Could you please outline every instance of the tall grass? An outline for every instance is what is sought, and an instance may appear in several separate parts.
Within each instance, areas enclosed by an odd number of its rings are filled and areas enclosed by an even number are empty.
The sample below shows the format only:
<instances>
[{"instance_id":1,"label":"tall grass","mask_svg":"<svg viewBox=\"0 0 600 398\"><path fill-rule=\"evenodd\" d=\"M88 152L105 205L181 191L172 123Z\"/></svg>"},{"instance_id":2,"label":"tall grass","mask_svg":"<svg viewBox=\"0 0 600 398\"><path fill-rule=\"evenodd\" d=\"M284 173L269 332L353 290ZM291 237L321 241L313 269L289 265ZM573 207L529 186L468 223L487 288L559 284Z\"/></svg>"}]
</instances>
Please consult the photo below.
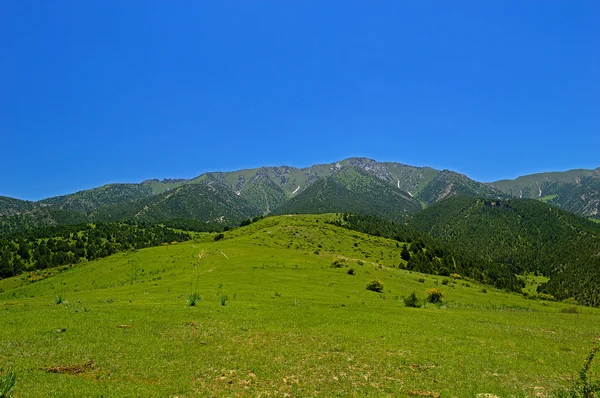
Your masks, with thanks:
<instances>
[{"instance_id":1,"label":"tall grass","mask_svg":"<svg viewBox=\"0 0 600 398\"><path fill-rule=\"evenodd\" d=\"M10 391L16 383L16 374L9 369L6 373L0 380L0 398L8 398L12 396Z\"/></svg>"}]
</instances>

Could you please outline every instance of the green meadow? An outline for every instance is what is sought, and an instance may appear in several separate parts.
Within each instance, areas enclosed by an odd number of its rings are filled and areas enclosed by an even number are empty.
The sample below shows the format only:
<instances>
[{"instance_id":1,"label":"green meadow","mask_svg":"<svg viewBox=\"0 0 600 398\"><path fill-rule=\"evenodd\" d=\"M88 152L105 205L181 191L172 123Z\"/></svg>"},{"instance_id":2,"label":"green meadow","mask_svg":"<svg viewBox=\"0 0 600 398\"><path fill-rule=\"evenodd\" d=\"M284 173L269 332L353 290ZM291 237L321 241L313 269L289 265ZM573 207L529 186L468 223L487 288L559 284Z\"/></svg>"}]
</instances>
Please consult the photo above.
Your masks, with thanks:
<instances>
[{"instance_id":1,"label":"green meadow","mask_svg":"<svg viewBox=\"0 0 600 398\"><path fill-rule=\"evenodd\" d=\"M38 272L0 281L0 371L10 368L17 374L14 397L194 397L199 396L306 397L315 396L546 397L572 382L593 345L600 341L600 310L576 305L576 311L562 312L573 304L534 300L460 278L425 275L399 269L402 242L370 236L324 223L333 215L271 217L225 233L223 239L215 241L216 234L198 234L194 240L119 254L48 273ZM414 291L422 301L431 287L445 292L441 304L422 303L422 308L405 307L404 298ZM368 291L365 286L375 278L384 283L383 293Z\"/></svg>"}]
</instances>

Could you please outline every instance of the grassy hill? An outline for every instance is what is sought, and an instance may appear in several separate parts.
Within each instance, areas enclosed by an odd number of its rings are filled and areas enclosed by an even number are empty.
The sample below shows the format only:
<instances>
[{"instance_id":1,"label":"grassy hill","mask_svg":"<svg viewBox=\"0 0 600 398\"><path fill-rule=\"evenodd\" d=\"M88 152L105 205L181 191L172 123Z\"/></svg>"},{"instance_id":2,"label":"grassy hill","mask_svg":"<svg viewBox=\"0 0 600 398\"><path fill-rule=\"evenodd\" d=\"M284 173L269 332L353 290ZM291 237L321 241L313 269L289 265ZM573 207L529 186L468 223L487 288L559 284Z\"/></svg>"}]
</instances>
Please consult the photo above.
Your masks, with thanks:
<instances>
[{"instance_id":1,"label":"grassy hill","mask_svg":"<svg viewBox=\"0 0 600 398\"><path fill-rule=\"evenodd\" d=\"M466 280L425 275L390 267L398 264L401 242L367 235L325 223L334 220L333 215L270 217L224 234L224 238L215 242L215 234L200 234L192 241L123 253L66 268L56 275L31 283L26 276L0 280L0 309L3 314L3 326L0 330L0 367L12 366L18 375L14 396L47 396L49 391L58 396L262 396L460 396L548 396L556 389L567 384L598 336L599 310L576 307L581 313L565 313L566 304L530 300ZM445 294L442 304L427 304L421 308L405 307L402 298L414 291L422 300L429 288L440 288ZM365 285L376 277L385 284L382 294L367 290ZM193 306L189 305L190 296L196 293L202 298Z\"/></svg>"}]
</instances>

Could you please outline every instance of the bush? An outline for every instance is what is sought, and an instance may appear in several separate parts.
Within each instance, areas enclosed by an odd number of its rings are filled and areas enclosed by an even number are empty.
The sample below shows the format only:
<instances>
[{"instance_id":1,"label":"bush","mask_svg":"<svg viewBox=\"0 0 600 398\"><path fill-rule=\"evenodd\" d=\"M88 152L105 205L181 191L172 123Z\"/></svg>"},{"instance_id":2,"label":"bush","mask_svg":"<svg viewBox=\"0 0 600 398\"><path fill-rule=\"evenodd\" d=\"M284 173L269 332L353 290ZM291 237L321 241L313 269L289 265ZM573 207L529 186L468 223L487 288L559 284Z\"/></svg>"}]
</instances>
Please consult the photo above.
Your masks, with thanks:
<instances>
[{"instance_id":1,"label":"bush","mask_svg":"<svg viewBox=\"0 0 600 398\"><path fill-rule=\"evenodd\" d=\"M353 268L350 268L347 272L347 274L351 275L355 275L355 272Z\"/></svg>"},{"instance_id":2,"label":"bush","mask_svg":"<svg viewBox=\"0 0 600 398\"><path fill-rule=\"evenodd\" d=\"M487 289L486 288L482 288L484 289L481 289L482 294L483 293L487 293Z\"/></svg>"},{"instance_id":3,"label":"bush","mask_svg":"<svg viewBox=\"0 0 600 398\"><path fill-rule=\"evenodd\" d=\"M443 297L444 297L444 292L439 289L436 288L432 288L427 290L427 301L431 303L439 303L441 302Z\"/></svg>"},{"instance_id":4,"label":"bush","mask_svg":"<svg viewBox=\"0 0 600 398\"><path fill-rule=\"evenodd\" d=\"M447 279L443 279L442 281L442 285L447 285L449 284L449 280Z\"/></svg>"},{"instance_id":5,"label":"bush","mask_svg":"<svg viewBox=\"0 0 600 398\"><path fill-rule=\"evenodd\" d=\"M54 299L55 304L59 305L64 303L64 298L60 295L58 295L55 299L55 301Z\"/></svg>"},{"instance_id":6,"label":"bush","mask_svg":"<svg viewBox=\"0 0 600 398\"><path fill-rule=\"evenodd\" d=\"M333 260L331 266L335 268L341 268L345 266L346 260L342 258L337 258Z\"/></svg>"},{"instance_id":7,"label":"bush","mask_svg":"<svg viewBox=\"0 0 600 398\"><path fill-rule=\"evenodd\" d=\"M539 293L536 297L542 300L551 301L556 301L555 297L553 295L545 293Z\"/></svg>"},{"instance_id":8,"label":"bush","mask_svg":"<svg viewBox=\"0 0 600 398\"><path fill-rule=\"evenodd\" d=\"M372 291L381 293L384 289L384 285L383 282L377 279L374 279L368 283L366 287L366 289Z\"/></svg>"},{"instance_id":9,"label":"bush","mask_svg":"<svg viewBox=\"0 0 600 398\"><path fill-rule=\"evenodd\" d=\"M228 296L226 295L222 295L220 298L221 307L222 306L226 306L228 301Z\"/></svg>"},{"instance_id":10,"label":"bush","mask_svg":"<svg viewBox=\"0 0 600 398\"><path fill-rule=\"evenodd\" d=\"M214 237L214 241L218 241L224 238L224 234L220 233L218 234Z\"/></svg>"},{"instance_id":11,"label":"bush","mask_svg":"<svg viewBox=\"0 0 600 398\"><path fill-rule=\"evenodd\" d=\"M405 306L415 308L420 308L420 303L418 297L417 297L415 292L412 292L410 295L404 298L404 302Z\"/></svg>"},{"instance_id":12,"label":"bush","mask_svg":"<svg viewBox=\"0 0 600 398\"><path fill-rule=\"evenodd\" d=\"M419 277L418 282L423 283L425 282L425 279L424 278L420 278Z\"/></svg>"}]
</instances>

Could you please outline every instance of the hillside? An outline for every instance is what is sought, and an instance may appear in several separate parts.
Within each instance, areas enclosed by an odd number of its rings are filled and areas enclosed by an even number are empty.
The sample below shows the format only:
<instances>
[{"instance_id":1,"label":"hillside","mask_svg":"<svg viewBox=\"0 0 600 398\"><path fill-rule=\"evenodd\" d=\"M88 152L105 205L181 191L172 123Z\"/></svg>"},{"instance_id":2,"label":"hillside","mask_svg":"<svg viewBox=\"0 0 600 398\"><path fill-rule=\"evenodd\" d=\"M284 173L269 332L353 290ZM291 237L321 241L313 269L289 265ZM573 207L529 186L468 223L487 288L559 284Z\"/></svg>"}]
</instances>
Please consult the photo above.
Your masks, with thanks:
<instances>
[{"instance_id":1,"label":"hillside","mask_svg":"<svg viewBox=\"0 0 600 398\"><path fill-rule=\"evenodd\" d=\"M379 162L364 158L350 158L338 162L316 165L304 168L296 168L287 166L250 169L231 172L210 172L189 180L148 180L138 184L111 184L62 196L49 198L33 203L6 198L0 201L0 216L11 216L22 215L36 207L42 207L51 211L73 212L79 215L55 217L44 212L44 220L36 220L37 213L5 220L2 224L11 226L10 231L38 225L55 225L71 218L78 221L86 217L91 221L104 220L115 221L131 219L164 220L170 217L183 218L193 218L208 222L220 217L230 225L236 224L239 220L257 215L280 214L279 208L301 209L307 213L327 212L340 206L324 204L321 200L294 199L318 181L323 186L323 179L332 178L357 198L341 200L346 203L355 202L352 209L365 209L358 202L372 201L374 210L368 213L396 219L402 214L409 214L445 198L459 194L496 197L504 195L489 185L476 182L463 175L446 170L441 172L427 167L416 167L390 162ZM194 198L210 183L214 192L214 199ZM309 207L312 202L317 207ZM235 200L234 195L243 201Z\"/></svg>"},{"instance_id":2,"label":"hillside","mask_svg":"<svg viewBox=\"0 0 600 398\"><path fill-rule=\"evenodd\" d=\"M225 225L235 225L248 218L262 214L260 209L254 206L238 195L221 185L212 181L204 181L196 184L184 185L156 195L123 204L118 204L100 207L91 213L91 219L101 221L110 221L131 220L147 222L157 222L175 219L195 219L208 222L219 222Z\"/></svg>"},{"instance_id":3,"label":"hillside","mask_svg":"<svg viewBox=\"0 0 600 398\"><path fill-rule=\"evenodd\" d=\"M57 209L51 206L39 206L35 205L31 210L8 216L0 216L0 236L3 235L22 231L33 228L61 225L71 225L84 223L89 221L89 217L82 213L71 211Z\"/></svg>"},{"instance_id":4,"label":"hillside","mask_svg":"<svg viewBox=\"0 0 600 398\"><path fill-rule=\"evenodd\" d=\"M561 208L562 209L586 217L600 219L600 168L594 170L578 169L561 172L542 173L523 176L513 180L503 180L492 183L493 186L515 197L537 199Z\"/></svg>"},{"instance_id":5,"label":"hillside","mask_svg":"<svg viewBox=\"0 0 600 398\"><path fill-rule=\"evenodd\" d=\"M397 220L421 209L420 203L404 191L362 172L351 169L345 169L338 172L332 177L321 178L272 213L277 214L302 213L306 214L346 212L377 215L381 217Z\"/></svg>"},{"instance_id":6,"label":"hillside","mask_svg":"<svg viewBox=\"0 0 600 398\"><path fill-rule=\"evenodd\" d=\"M189 218L210 222L219 219L228 226L237 225L241 220L260 215L291 213L358 212L396 220L454 196L482 197L496 199L508 199L512 197L533 198L585 217L600 219L600 170L575 170L559 173L548 173L526 176L511 181L507 180L486 184L475 181L464 175L448 170L441 171L427 167L417 167L391 162L380 162L365 158L350 158L336 162L300 168L286 166L249 169L230 172L209 172L192 179L148 180L138 184L113 184L34 202L0 197L0 234L37 226L103 221L141 220L153 222L177 218ZM208 183L211 187L210 198L205 194Z\"/></svg>"},{"instance_id":7,"label":"hillside","mask_svg":"<svg viewBox=\"0 0 600 398\"><path fill-rule=\"evenodd\" d=\"M4 319L0 334L0 364L17 370L16 396L74 395L89 396L250 396L267 395L314 396L344 396L349 393L364 396L550 396L555 390L568 384L570 375L578 370L597 334L599 311L590 307L577 314L562 312L570 307L562 303L534 301L467 280L426 275L395 268L403 242L367 235L325 223L335 216L274 216L225 233L217 242L214 234L202 234L192 241L127 252L65 268L53 276L42 273L0 280L0 304ZM444 293L442 304L423 303L427 289L440 288ZM403 299L413 291L421 301L422 308L405 307ZM382 294L367 290L366 285L376 277L385 284Z\"/></svg>"},{"instance_id":8,"label":"hillside","mask_svg":"<svg viewBox=\"0 0 600 398\"><path fill-rule=\"evenodd\" d=\"M0 216L9 216L18 214L32 210L36 205L32 202L23 200L15 199L3 196L0 196Z\"/></svg>"},{"instance_id":9,"label":"hillside","mask_svg":"<svg viewBox=\"0 0 600 398\"><path fill-rule=\"evenodd\" d=\"M600 225L538 201L521 199L505 200L489 200L464 197L456 197L439 203L413 216L409 224L432 237L440 239L460 251L507 267L517 273L534 272L549 276L551 282L541 289L545 292L551 294L559 299L574 298L580 302L590 305L600 305L600 297L594 288L590 288L589 281L597 279L600 274L600 269L597 265L597 258L600 254ZM568 287L560 288L553 280L568 279Z\"/></svg>"}]
</instances>

